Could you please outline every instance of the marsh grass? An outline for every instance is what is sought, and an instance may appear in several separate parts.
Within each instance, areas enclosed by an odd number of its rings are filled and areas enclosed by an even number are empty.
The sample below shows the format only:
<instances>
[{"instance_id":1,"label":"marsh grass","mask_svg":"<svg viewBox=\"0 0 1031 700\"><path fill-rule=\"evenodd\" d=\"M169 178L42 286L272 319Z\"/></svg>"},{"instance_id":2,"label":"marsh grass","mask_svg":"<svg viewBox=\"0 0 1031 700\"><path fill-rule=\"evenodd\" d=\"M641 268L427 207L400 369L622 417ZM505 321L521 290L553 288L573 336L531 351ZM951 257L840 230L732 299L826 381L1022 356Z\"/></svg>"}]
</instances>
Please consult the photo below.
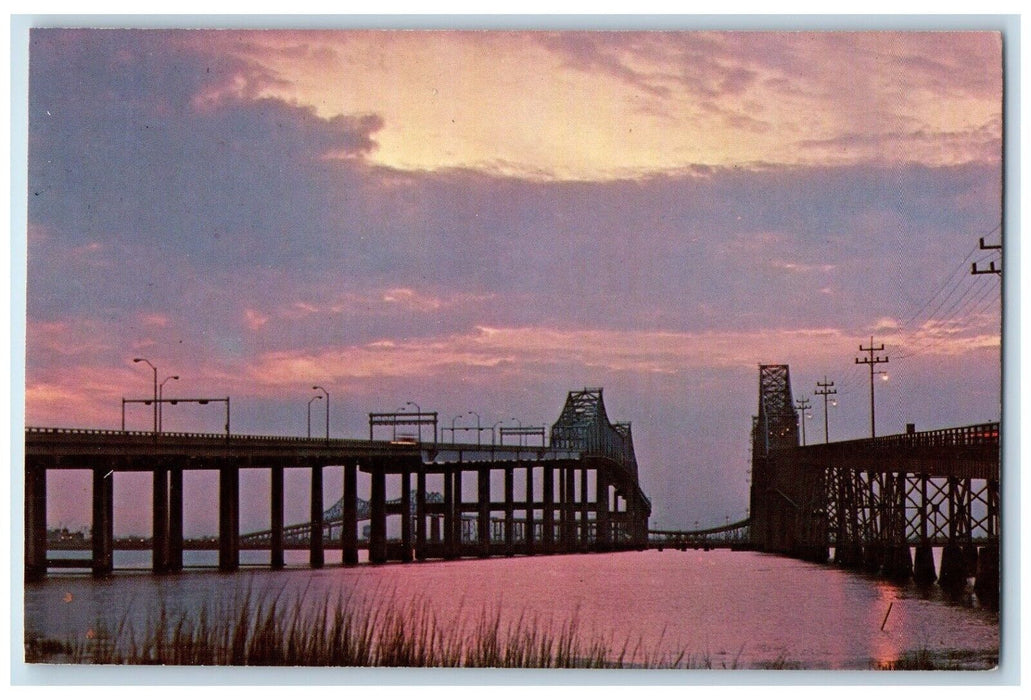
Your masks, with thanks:
<instances>
[{"instance_id":1,"label":"marsh grass","mask_svg":"<svg viewBox=\"0 0 1031 700\"><path fill-rule=\"evenodd\" d=\"M469 616L461 609L442 621L424 599L400 600L393 594L361 598L350 595L309 600L306 590L287 599L281 593L256 594L248 588L224 602L184 611L173 611L162 599L142 623L132 624L128 608L113 629L98 623L76 639L51 639L25 633L25 662L29 663L114 664L120 665L492 668L694 669L740 669L744 645L733 658L716 660L709 654L693 656L684 651L662 651L665 634L648 650L641 639L613 640L599 635L589 636L581 625L578 610L559 623L525 614L506 620L499 609L485 609ZM993 661L915 650L891 662L872 665L876 670L948 670L992 667ZM773 661L757 662L754 669L791 670L804 667L783 657Z\"/></svg>"},{"instance_id":2,"label":"marsh grass","mask_svg":"<svg viewBox=\"0 0 1031 700\"><path fill-rule=\"evenodd\" d=\"M285 602L280 594L259 594L247 589L223 605L206 605L195 611L172 612L163 600L138 631L125 614L113 631L98 623L81 639L55 640L26 635L25 658L30 663L245 666L581 668L679 668L685 657L642 652L641 643L624 642L620 653L610 656L608 640L601 637L586 638L576 613L556 627L526 614L506 623L500 610L485 610L472 618L462 614L442 622L424 600L399 601L393 595L371 602L349 596L310 602L304 593Z\"/></svg>"}]
</instances>

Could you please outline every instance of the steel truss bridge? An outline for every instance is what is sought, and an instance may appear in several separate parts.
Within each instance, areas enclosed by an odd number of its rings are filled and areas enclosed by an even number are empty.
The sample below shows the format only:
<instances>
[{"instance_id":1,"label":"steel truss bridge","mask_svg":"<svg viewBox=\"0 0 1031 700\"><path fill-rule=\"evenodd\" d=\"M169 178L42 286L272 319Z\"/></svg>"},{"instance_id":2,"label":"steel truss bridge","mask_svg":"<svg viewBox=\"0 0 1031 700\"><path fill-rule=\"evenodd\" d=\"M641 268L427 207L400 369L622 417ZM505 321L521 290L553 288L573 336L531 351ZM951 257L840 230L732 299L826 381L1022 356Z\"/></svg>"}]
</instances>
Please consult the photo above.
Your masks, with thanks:
<instances>
[{"instance_id":1,"label":"steel truss bridge","mask_svg":"<svg viewBox=\"0 0 1031 700\"><path fill-rule=\"evenodd\" d=\"M357 564L359 545L367 547L370 563L476 556L594 552L646 548L651 503L640 487L630 424L609 422L600 387L569 392L560 416L551 429L550 444L542 446L419 443L405 441L314 439L288 437L118 431L29 427L25 431L25 579L42 579L50 568L89 568L98 576L113 571L114 473L151 472L153 527L149 542L155 574L182 570L185 547L218 548L220 570L237 570L240 549L269 549L271 568L283 568L285 548L307 547L311 567L323 567L327 545L341 547L342 564ZM92 473L91 559L87 560L49 557L47 535L47 473L57 470L84 470ZM218 473L219 531L214 540L187 542L183 536L183 473L202 470ZM239 479L241 469L266 469L270 476L269 529L241 536ZM299 468L311 471L311 521L293 526L284 525L284 469ZM343 494L328 512L324 507L323 471L333 467L343 469ZM370 492L365 500L358 497L357 472L369 474ZM358 541L358 521L369 520L368 542ZM387 522L392 515L399 537L387 539ZM395 495L388 498L388 479Z\"/></svg>"},{"instance_id":2,"label":"steel truss bridge","mask_svg":"<svg viewBox=\"0 0 1031 700\"><path fill-rule=\"evenodd\" d=\"M833 547L835 564L863 568L900 581L912 578L922 585L937 582L948 590L964 586L969 576L975 576L975 588L981 600L997 606L999 561L1000 424L993 423L919 432L908 426L905 434L804 446L798 444L798 418L794 409L788 365L760 365L758 414L752 420L752 478L750 498L750 541L756 549L826 562ZM943 547L940 571L935 571L931 548Z\"/></svg>"}]
</instances>

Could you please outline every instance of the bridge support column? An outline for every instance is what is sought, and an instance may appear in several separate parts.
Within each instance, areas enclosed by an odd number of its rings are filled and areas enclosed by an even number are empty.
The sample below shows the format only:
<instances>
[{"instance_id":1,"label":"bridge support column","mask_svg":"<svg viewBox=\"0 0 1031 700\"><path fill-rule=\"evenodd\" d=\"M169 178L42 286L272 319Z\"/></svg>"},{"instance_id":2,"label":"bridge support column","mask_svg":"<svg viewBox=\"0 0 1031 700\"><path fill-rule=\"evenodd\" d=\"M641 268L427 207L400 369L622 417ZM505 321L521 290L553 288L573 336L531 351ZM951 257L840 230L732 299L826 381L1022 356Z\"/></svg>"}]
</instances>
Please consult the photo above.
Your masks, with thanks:
<instances>
[{"instance_id":1,"label":"bridge support column","mask_svg":"<svg viewBox=\"0 0 1031 700\"><path fill-rule=\"evenodd\" d=\"M42 460L25 458L25 507L24 511L25 527L25 565L24 576L26 581L36 581L44 579L47 573L47 506L46 502L47 482L46 468Z\"/></svg>"},{"instance_id":2,"label":"bridge support column","mask_svg":"<svg viewBox=\"0 0 1031 700\"><path fill-rule=\"evenodd\" d=\"M514 542L514 468L511 466L506 466L504 470L504 493L505 515L504 530L505 552L506 557L515 555Z\"/></svg>"},{"instance_id":3,"label":"bridge support column","mask_svg":"<svg viewBox=\"0 0 1031 700\"><path fill-rule=\"evenodd\" d=\"M311 521L309 541L309 559L310 567L316 569L324 567L324 504L323 481L323 468L321 464L311 466L310 511Z\"/></svg>"},{"instance_id":4,"label":"bridge support column","mask_svg":"<svg viewBox=\"0 0 1031 700\"><path fill-rule=\"evenodd\" d=\"M595 504L596 514L595 518L596 526L596 535L595 550L603 552L610 549L609 518L609 487L607 477L603 468L599 467L596 471L596 495Z\"/></svg>"},{"instance_id":5,"label":"bridge support column","mask_svg":"<svg viewBox=\"0 0 1031 700\"><path fill-rule=\"evenodd\" d=\"M922 543L916 546L915 551L913 574L913 578L916 584L920 586L928 586L934 583L937 578L934 565L932 547L926 543Z\"/></svg>"},{"instance_id":6,"label":"bridge support column","mask_svg":"<svg viewBox=\"0 0 1031 700\"><path fill-rule=\"evenodd\" d=\"M938 579L940 587L947 591L953 592L962 591L966 584L966 565L961 545L953 541L947 543L942 550L940 569Z\"/></svg>"},{"instance_id":7,"label":"bridge support column","mask_svg":"<svg viewBox=\"0 0 1031 700\"><path fill-rule=\"evenodd\" d=\"M567 552L576 551L576 525L575 482L575 471L570 465L563 469L563 477L564 487L561 492L562 506L562 551Z\"/></svg>"},{"instance_id":8,"label":"bridge support column","mask_svg":"<svg viewBox=\"0 0 1031 700\"><path fill-rule=\"evenodd\" d=\"M932 548L928 540L928 508L929 504L927 495L928 479L927 474L921 474L919 478L920 488L920 509L917 515L920 541L915 550L913 573L914 582L919 586L928 586L934 583L937 578L934 566Z\"/></svg>"},{"instance_id":9,"label":"bridge support column","mask_svg":"<svg viewBox=\"0 0 1031 700\"><path fill-rule=\"evenodd\" d=\"M974 590L982 606L991 610L997 611L999 607L1000 588L999 583L999 550L997 542L985 546L980 549L978 560L978 565L975 577Z\"/></svg>"},{"instance_id":10,"label":"bridge support column","mask_svg":"<svg viewBox=\"0 0 1031 700\"><path fill-rule=\"evenodd\" d=\"M152 571L156 574L162 574L168 572L168 539L169 517L168 484L169 469L163 467L154 467L152 474L153 478L152 487Z\"/></svg>"},{"instance_id":11,"label":"bridge support column","mask_svg":"<svg viewBox=\"0 0 1031 700\"><path fill-rule=\"evenodd\" d=\"M283 569L285 565L283 527L284 529L284 469L280 466L273 466L270 472L270 567L275 570Z\"/></svg>"},{"instance_id":12,"label":"bridge support column","mask_svg":"<svg viewBox=\"0 0 1031 700\"><path fill-rule=\"evenodd\" d=\"M357 512L357 464L354 459L345 460L343 476L342 530L341 534L342 560L343 565L354 565L358 563Z\"/></svg>"},{"instance_id":13,"label":"bridge support column","mask_svg":"<svg viewBox=\"0 0 1031 700\"><path fill-rule=\"evenodd\" d=\"M552 554L555 550L554 540L555 530L554 514L555 510L554 495L554 469L546 463L543 468L542 492L543 500L542 527L542 551L546 554Z\"/></svg>"},{"instance_id":14,"label":"bridge support column","mask_svg":"<svg viewBox=\"0 0 1031 700\"><path fill-rule=\"evenodd\" d=\"M380 465L374 465L371 474L370 521L369 562L374 563L384 563L386 559L386 493L385 474Z\"/></svg>"},{"instance_id":15,"label":"bridge support column","mask_svg":"<svg viewBox=\"0 0 1031 700\"><path fill-rule=\"evenodd\" d=\"M239 566L239 472L235 467L227 466L221 466L219 472L219 570L225 572L232 572L237 570Z\"/></svg>"},{"instance_id":16,"label":"bridge support column","mask_svg":"<svg viewBox=\"0 0 1031 700\"><path fill-rule=\"evenodd\" d=\"M418 472L416 478L416 531L415 558L420 561L426 559L427 530L426 523L426 478L425 469L423 466ZM434 523L437 519L434 515Z\"/></svg>"},{"instance_id":17,"label":"bridge support column","mask_svg":"<svg viewBox=\"0 0 1031 700\"><path fill-rule=\"evenodd\" d=\"M966 583L966 568L962 548L958 541L959 527L958 520L961 508L958 501L960 497L958 479L950 476L947 481L948 487L948 541L943 549L938 580L942 589L951 592L962 591Z\"/></svg>"},{"instance_id":18,"label":"bridge support column","mask_svg":"<svg viewBox=\"0 0 1031 700\"><path fill-rule=\"evenodd\" d=\"M400 559L403 563L412 561L412 551L413 547L412 534L411 486L411 473L407 468L402 471L401 478L401 529L402 549Z\"/></svg>"},{"instance_id":19,"label":"bridge support column","mask_svg":"<svg viewBox=\"0 0 1031 700\"><path fill-rule=\"evenodd\" d=\"M444 559L452 559L456 558L456 547L455 536L456 530L455 479L455 475L452 467L444 467L444 492L443 496L444 502Z\"/></svg>"},{"instance_id":20,"label":"bridge support column","mask_svg":"<svg viewBox=\"0 0 1031 700\"><path fill-rule=\"evenodd\" d=\"M592 546L589 517L590 507L588 496L588 480L589 476L587 467L581 467L580 472L580 496L579 500L580 508L580 514L579 551L585 553L591 551Z\"/></svg>"},{"instance_id":21,"label":"bridge support column","mask_svg":"<svg viewBox=\"0 0 1031 700\"><path fill-rule=\"evenodd\" d=\"M94 468L92 475L92 572L94 576L102 576L110 574L113 570L113 491L114 471L103 468Z\"/></svg>"},{"instance_id":22,"label":"bridge support column","mask_svg":"<svg viewBox=\"0 0 1031 700\"><path fill-rule=\"evenodd\" d=\"M184 548L183 521L184 516L183 501L183 469L179 466L173 466L169 473L169 503L168 570L172 572L181 572L183 568L183 552Z\"/></svg>"},{"instance_id":23,"label":"bridge support column","mask_svg":"<svg viewBox=\"0 0 1031 700\"><path fill-rule=\"evenodd\" d=\"M479 557L489 557L490 551L490 469L481 467L477 474L477 498L478 502L477 533L478 546L477 551Z\"/></svg>"},{"instance_id":24,"label":"bridge support column","mask_svg":"<svg viewBox=\"0 0 1031 700\"><path fill-rule=\"evenodd\" d=\"M526 463L525 476L525 525L524 529L525 549L525 553L531 556L535 554L534 533L534 504L533 463Z\"/></svg>"}]
</instances>

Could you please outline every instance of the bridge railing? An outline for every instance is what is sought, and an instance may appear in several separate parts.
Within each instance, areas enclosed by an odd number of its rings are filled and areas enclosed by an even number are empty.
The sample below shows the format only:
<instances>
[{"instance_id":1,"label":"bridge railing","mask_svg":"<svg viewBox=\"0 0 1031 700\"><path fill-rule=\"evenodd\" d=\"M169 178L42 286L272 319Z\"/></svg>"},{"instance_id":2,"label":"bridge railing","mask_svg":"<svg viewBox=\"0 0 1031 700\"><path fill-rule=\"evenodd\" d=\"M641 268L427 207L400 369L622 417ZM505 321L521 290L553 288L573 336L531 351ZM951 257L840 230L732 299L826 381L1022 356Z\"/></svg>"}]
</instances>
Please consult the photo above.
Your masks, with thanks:
<instances>
[{"instance_id":1,"label":"bridge railing","mask_svg":"<svg viewBox=\"0 0 1031 700\"><path fill-rule=\"evenodd\" d=\"M150 431L106 429L69 428L49 427L25 427L25 433L39 435L88 435L149 438L198 439L206 439L257 442L286 442L324 444L328 441L324 438L312 438L283 435L264 435L186 432L164 431L157 433ZM332 438L329 442L367 442L369 441L344 438Z\"/></svg>"},{"instance_id":2,"label":"bridge railing","mask_svg":"<svg viewBox=\"0 0 1031 700\"><path fill-rule=\"evenodd\" d=\"M884 447L953 447L995 445L999 444L1000 424L995 422L945 429L889 435L879 437L829 443L836 446L861 445ZM825 446L821 444L808 446L818 449Z\"/></svg>"}]
</instances>

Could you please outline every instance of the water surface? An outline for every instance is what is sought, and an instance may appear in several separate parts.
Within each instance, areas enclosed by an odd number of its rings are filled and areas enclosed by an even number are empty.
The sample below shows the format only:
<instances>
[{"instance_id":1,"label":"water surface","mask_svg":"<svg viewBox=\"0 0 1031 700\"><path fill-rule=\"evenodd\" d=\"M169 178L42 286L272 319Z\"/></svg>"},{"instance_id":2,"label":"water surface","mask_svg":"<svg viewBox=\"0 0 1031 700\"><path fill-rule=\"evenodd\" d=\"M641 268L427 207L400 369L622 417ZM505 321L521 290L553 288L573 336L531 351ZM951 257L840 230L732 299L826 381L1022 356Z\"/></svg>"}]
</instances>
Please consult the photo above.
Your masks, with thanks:
<instances>
[{"instance_id":1,"label":"water surface","mask_svg":"<svg viewBox=\"0 0 1031 700\"><path fill-rule=\"evenodd\" d=\"M162 604L171 615L219 607L245 591L303 597L311 604L350 596L367 604L418 602L445 624L462 624L486 612L508 623L523 618L553 629L576 617L583 640L604 639L614 657L629 647L653 660L681 658L690 667L747 668L866 669L894 661L907 652L927 652L967 668L991 668L997 661L999 650L998 616L975 607L948 602L935 587L930 594L827 566L751 552L668 550L587 555L566 555L348 567L331 566L317 571L305 568L306 552L288 552L288 562L296 565L278 573L257 567L231 575L197 569L158 578L147 573L120 573L102 580L66 574L51 575L45 582L25 586L25 627L28 633L62 639L81 639L101 625L113 630L123 620L142 632ZM202 560L211 553L187 552L187 562Z\"/></svg>"}]
</instances>

